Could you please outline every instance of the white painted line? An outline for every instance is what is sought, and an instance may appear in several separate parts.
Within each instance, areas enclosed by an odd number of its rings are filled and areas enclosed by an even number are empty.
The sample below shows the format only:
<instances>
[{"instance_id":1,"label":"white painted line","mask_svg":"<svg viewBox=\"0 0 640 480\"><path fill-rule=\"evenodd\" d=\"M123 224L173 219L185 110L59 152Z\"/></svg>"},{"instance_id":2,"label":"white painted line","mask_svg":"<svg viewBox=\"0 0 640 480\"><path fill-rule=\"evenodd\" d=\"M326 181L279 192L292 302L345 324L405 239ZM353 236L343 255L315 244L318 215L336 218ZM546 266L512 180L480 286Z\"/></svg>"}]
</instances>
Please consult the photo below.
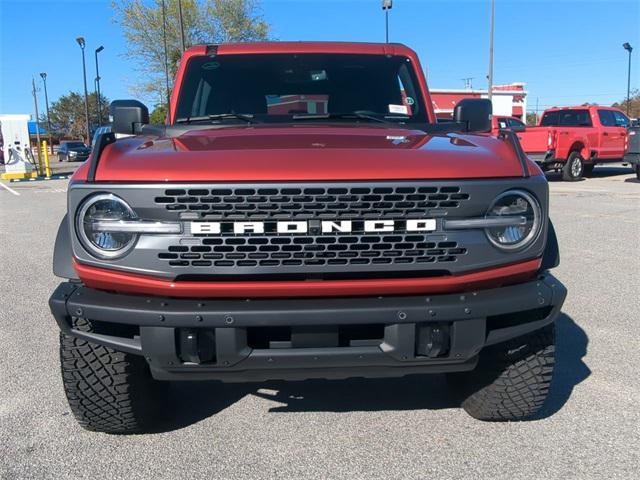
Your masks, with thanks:
<instances>
[{"instance_id":1,"label":"white painted line","mask_svg":"<svg viewBox=\"0 0 640 480\"><path fill-rule=\"evenodd\" d=\"M20 193L19 193L6 185L4 183L0 182L0 186L1 186L11 193L17 196L20 196Z\"/></svg>"}]
</instances>

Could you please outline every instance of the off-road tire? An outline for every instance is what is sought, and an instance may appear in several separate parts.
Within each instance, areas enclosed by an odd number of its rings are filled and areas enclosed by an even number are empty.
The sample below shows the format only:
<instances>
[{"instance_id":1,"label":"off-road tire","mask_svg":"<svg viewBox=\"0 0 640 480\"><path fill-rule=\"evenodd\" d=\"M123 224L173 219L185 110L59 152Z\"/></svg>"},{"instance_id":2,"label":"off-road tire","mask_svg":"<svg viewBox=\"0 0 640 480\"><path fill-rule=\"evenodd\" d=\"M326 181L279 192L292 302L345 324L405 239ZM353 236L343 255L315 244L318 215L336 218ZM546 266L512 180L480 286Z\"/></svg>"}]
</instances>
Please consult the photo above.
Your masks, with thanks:
<instances>
[{"instance_id":1,"label":"off-road tire","mask_svg":"<svg viewBox=\"0 0 640 480\"><path fill-rule=\"evenodd\" d=\"M565 181L577 181L581 179L584 173L585 169L584 164L584 160L579 152L572 152L569 156L562 169L562 179Z\"/></svg>"},{"instance_id":2,"label":"off-road tire","mask_svg":"<svg viewBox=\"0 0 640 480\"><path fill-rule=\"evenodd\" d=\"M477 419L488 421L517 421L526 420L534 416L543 405L548 394L555 362L555 328L553 324L527 335L487 348L481 352L478 365L473 371L447 375L448 382L453 391L457 394L463 408L468 414Z\"/></svg>"},{"instance_id":3,"label":"off-road tire","mask_svg":"<svg viewBox=\"0 0 640 480\"><path fill-rule=\"evenodd\" d=\"M122 352L61 333L60 338L60 355L62 379L69 405L78 423L87 430L111 433L140 433L154 429L161 401L165 396L162 391L166 387L163 382L154 381L143 357ZM91 325L86 319L74 318L74 328L83 331L91 331Z\"/></svg>"}]
</instances>

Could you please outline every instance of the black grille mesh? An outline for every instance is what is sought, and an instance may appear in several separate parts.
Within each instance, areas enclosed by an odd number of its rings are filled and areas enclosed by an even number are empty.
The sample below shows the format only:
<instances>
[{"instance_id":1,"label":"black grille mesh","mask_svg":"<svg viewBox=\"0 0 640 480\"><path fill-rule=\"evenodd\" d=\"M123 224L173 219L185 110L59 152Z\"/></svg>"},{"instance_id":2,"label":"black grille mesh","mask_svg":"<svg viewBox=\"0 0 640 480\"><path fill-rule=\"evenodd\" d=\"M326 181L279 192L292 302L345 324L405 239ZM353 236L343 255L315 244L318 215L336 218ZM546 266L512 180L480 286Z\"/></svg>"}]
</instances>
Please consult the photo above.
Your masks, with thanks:
<instances>
[{"instance_id":1,"label":"black grille mesh","mask_svg":"<svg viewBox=\"0 0 640 480\"><path fill-rule=\"evenodd\" d=\"M155 203L162 205L168 210L198 212L202 218L214 220L219 219L338 219L413 218L423 216L428 209L454 209L459 207L461 202L469 199L469 195L456 186L430 187L374 187L359 186L339 188L228 188L166 189L163 196L154 197Z\"/></svg>"}]
</instances>

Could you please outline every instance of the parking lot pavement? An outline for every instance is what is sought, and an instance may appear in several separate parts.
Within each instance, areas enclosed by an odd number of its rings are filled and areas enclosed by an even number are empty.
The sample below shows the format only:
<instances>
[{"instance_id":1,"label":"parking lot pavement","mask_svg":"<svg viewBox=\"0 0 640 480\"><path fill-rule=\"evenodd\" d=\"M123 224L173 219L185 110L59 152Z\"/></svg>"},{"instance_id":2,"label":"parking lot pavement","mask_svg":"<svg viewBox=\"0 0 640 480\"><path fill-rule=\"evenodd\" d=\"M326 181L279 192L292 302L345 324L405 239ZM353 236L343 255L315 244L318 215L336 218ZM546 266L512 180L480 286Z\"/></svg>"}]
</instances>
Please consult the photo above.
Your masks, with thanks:
<instances>
[{"instance_id":1,"label":"parking lot pavement","mask_svg":"<svg viewBox=\"0 0 640 480\"><path fill-rule=\"evenodd\" d=\"M160 433L135 436L116 436L84 432L73 420L62 391L58 362L58 332L46 302L57 281L50 272L55 231L65 210L65 181L10 184L19 196L0 188L0 262L2 291L0 313L0 479L29 478L285 478L457 478L629 479L638 477L640 433L640 399L638 323L640 284L638 246L640 239L640 185L627 167L597 168L594 178L575 183L562 183L551 176L551 216L559 236L562 260L556 274L567 286L570 293L558 325L558 364L549 401L539 420L520 423L482 423L467 416L445 392L442 376L421 376L387 380L350 380L234 385L181 383L172 385L169 415L174 417Z\"/></svg>"}]
</instances>

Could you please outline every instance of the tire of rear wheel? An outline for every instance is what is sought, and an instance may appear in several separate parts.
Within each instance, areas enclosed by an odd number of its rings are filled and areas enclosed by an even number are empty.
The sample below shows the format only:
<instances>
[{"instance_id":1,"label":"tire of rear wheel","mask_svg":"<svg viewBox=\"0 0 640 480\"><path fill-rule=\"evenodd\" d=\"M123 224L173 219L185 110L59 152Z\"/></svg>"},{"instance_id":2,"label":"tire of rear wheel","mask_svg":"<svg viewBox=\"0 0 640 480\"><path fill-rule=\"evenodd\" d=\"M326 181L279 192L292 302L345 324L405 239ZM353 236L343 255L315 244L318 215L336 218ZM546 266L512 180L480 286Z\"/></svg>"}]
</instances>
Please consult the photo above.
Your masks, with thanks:
<instances>
[{"instance_id":1,"label":"tire of rear wheel","mask_svg":"<svg viewBox=\"0 0 640 480\"><path fill-rule=\"evenodd\" d=\"M539 411L547 398L553 374L555 359L555 326L552 324L532 333L497 345L488 347L481 352L478 365L474 371L447 375L449 386L458 397L464 410L474 418L486 421L520 421L530 419Z\"/></svg>"},{"instance_id":2,"label":"tire of rear wheel","mask_svg":"<svg viewBox=\"0 0 640 480\"><path fill-rule=\"evenodd\" d=\"M163 391L166 387L165 382L154 381L143 357L122 352L60 333L60 355L62 380L69 405L77 421L83 428L93 431L118 434L139 433L153 430L157 423L157 417L161 407L161 403L166 396ZM91 324L86 319L76 318L74 328L84 331L91 331Z\"/></svg>"},{"instance_id":3,"label":"tire of rear wheel","mask_svg":"<svg viewBox=\"0 0 640 480\"><path fill-rule=\"evenodd\" d=\"M584 165L584 160L581 156L579 152L572 152L569 156L562 169L562 177L564 181L577 181L581 179L585 170ZM575 166L578 161L580 166L579 171L580 172L576 172L577 168Z\"/></svg>"},{"instance_id":4,"label":"tire of rear wheel","mask_svg":"<svg viewBox=\"0 0 640 480\"><path fill-rule=\"evenodd\" d=\"M636 174L637 179L640 180L640 164L637 164L635 168Z\"/></svg>"}]
</instances>

